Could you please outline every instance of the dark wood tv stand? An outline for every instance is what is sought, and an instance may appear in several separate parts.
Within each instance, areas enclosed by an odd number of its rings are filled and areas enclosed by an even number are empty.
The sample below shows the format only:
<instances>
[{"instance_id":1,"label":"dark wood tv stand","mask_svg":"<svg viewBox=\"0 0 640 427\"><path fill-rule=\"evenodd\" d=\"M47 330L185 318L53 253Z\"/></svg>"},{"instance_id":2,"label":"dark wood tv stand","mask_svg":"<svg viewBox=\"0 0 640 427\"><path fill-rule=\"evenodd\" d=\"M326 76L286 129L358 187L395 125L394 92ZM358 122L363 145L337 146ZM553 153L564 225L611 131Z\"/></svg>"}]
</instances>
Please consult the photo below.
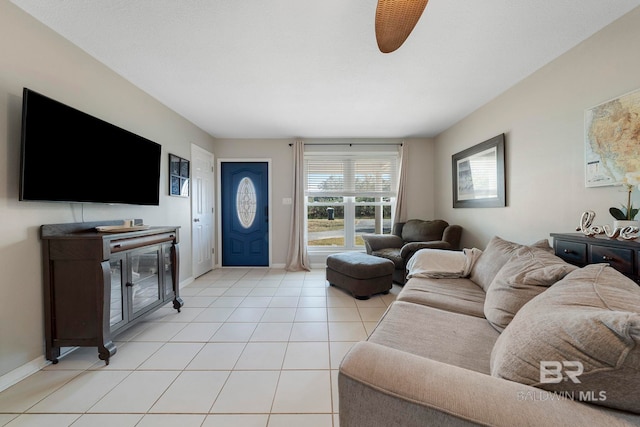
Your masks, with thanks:
<instances>
[{"instance_id":1,"label":"dark wood tv stand","mask_svg":"<svg viewBox=\"0 0 640 427\"><path fill-rule=\"evenodd\" d=\"M168 302L173 301L173 307L179 312L184 303L179 296L179 227L152 227L142 230L109 233L95 231L97 226L121 225L124 221L103 221L63 224L41 225L41 238L43 243L44 306L45 322L45 357L56 364L62 347L77 346L97 346L99 358L107 363L116 352L112 337L130 327ZM142 224L142 220L136 220L136 224Z\"/></svg>"}]
</instances>

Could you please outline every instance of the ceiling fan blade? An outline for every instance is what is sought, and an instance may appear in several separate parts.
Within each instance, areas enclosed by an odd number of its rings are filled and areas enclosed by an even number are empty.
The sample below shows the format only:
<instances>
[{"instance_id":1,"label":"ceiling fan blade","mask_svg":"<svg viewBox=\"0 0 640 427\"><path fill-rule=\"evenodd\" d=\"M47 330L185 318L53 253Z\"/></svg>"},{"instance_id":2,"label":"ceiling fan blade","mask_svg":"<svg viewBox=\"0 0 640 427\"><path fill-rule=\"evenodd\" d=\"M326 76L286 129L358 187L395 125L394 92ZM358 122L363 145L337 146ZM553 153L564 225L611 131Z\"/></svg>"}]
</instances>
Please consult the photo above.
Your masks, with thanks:
<instances>
[{"instance_id":1,"label":"ceiling fan blade","mask_svg":"<svg viewBox=\"0 0 640 427\"><path fill-rule=\"evenodd\" d=\"M429 0L378 0L375 21L375 30L377 43L381 52L385 53L389 53L394 51L402 45L414 28L425 8Z\"/></svg>"}]
</instances>

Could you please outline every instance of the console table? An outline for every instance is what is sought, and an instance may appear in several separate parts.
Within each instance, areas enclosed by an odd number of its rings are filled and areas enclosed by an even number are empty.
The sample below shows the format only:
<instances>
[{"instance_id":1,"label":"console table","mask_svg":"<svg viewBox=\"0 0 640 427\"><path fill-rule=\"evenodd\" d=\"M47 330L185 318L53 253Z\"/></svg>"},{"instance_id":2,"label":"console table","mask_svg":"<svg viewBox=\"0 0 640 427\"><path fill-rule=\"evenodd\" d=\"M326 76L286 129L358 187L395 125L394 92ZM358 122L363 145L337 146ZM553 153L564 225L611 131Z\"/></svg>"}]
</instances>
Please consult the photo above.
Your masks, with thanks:
<instances>
[{"instance_id":1,"label":"console table","mask_svg":"<svg viewBox=\"0 0 640 427\"><path fill-rule=\"evenodd\" d=\"M123 232L98 232L95 227L123 225L123 221L108 221L42 225L41 230L43 257L45 332L46 358L57 364L61 346L97 346L99 358L107 363L117 350L111 338L130 327L168 302L173 301L173 307L179 312L184 303L179 296L179 274L178 227L141 227L142 220L135 220L138 226Z\"/></svg>"},{"instance_id":2,"label":"console table","mask_svg":"<svg viewBox=\"0 0 640 427\"><path fill-rule=\"evenodd\" d=\"M613 239L600 235L590 237L579 233L550 233L554 240L553 246L555 254L569 263L582 267L588 264L601 263L607 263L636 282L640 285L640 242L632 240Z\"/></svg>"}]
</instances>

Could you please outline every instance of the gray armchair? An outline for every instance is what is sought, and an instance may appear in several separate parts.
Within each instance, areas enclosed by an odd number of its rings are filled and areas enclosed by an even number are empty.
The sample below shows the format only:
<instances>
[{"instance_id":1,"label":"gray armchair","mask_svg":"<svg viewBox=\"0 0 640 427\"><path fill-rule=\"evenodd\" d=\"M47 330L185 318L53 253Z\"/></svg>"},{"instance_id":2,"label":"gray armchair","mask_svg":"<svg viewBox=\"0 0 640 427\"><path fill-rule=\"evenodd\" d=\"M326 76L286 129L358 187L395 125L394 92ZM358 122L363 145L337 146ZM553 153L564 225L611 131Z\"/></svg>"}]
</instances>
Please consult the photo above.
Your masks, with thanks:
<instances>
[{"instance_id":1,"label":"gray armchair","mask_svg":"<svg viewBox=\"0 0 640 427\"><path fill-rule=\"evenodd\" d=\"M366 250L368 254L388 259L394 262L395 268L393 275L393 281L403 285L406 281L406 264L416 251L426 248L455 250L459 249L462 227L455 225L450 225L444 220L423 220L413 219L403 223L395 223L393 229L393 233L388 235L374 234L366 234L362 236L365 243Z\"/></svg>"}]
</instances>

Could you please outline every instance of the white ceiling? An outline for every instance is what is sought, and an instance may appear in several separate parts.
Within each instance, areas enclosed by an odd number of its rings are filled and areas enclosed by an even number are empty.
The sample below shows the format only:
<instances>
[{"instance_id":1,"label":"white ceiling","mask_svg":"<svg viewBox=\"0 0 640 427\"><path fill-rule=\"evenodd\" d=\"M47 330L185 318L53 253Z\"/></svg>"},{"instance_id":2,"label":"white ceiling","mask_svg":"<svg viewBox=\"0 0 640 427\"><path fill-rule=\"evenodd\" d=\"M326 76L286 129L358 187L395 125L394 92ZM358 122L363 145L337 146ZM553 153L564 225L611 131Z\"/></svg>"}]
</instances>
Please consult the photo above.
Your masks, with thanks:
<instances>
[{"instance_id":1,"label":"white ceiling","mask_svg":"<svg viewBox=\"0 0 640 427\"><path fill-rule=\"evenodd\" d=\"M640 4L640 0L431 0L409 39L393 54L379 53L373 28L377 0L10 0L146 92L217 138L288 138L433 137L530 74Z\"/></svg>"}]
</instances>

